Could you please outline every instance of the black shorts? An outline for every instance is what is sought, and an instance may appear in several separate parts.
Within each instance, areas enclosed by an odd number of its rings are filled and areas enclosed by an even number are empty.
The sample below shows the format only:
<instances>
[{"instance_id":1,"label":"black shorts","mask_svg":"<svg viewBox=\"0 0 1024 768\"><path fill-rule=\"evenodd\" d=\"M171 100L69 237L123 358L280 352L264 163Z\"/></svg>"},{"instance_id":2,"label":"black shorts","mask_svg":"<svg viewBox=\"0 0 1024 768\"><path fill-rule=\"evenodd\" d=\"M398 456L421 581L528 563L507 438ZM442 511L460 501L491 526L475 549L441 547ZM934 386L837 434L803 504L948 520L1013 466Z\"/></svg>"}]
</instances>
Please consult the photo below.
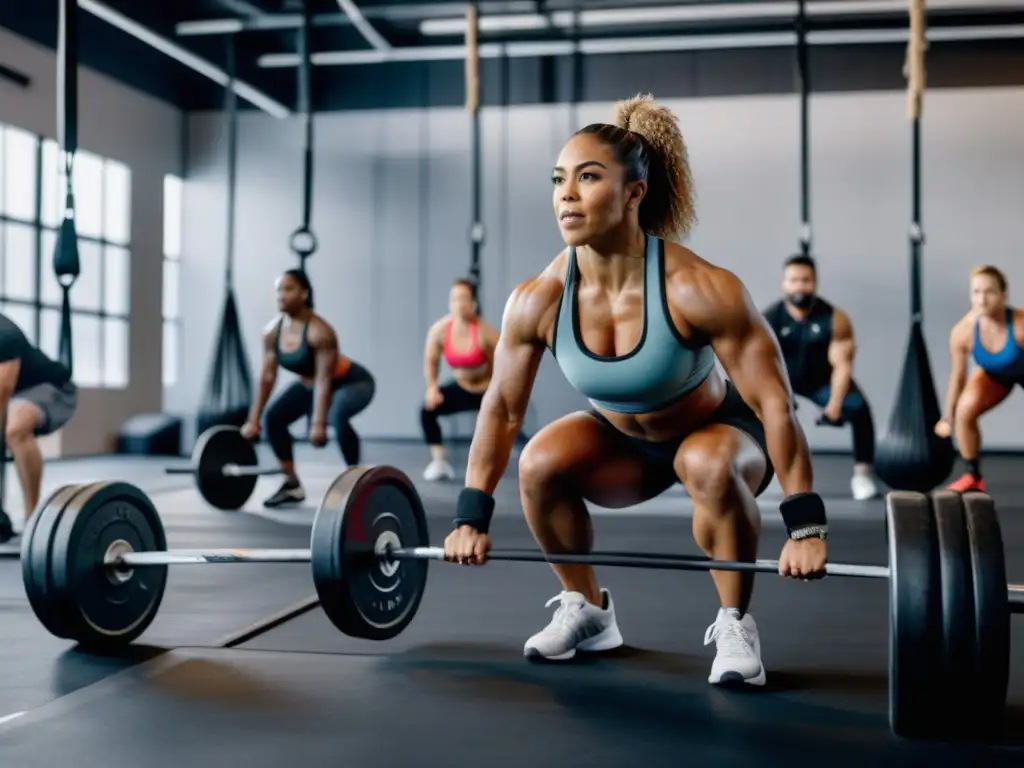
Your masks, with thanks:
<instances>
[{"instance_id":1,"label":"black shorts","mask_svg":"<svg viewBox=\"0 0 1024 768\"><path fill-rule=\"evenodd\" d=\"M69 381L61 385L41 383L14 393L11 397L11 402L20 401L31 403L40 412L35 433L38 437L48 435L60 430L74 415L77 407L77 387L73 382Z\"/></svg>"},{"instance_id":2,"label":"black shorts","mask_svg":"<svg viewBox=\"0 0 1024 768\"><path fill-rule=\"evenodd\" d=\"M742 398L732 382L727 380L727 390L723 401L710 417L708 424L718 423L734 427L752 438L764 455L766 464L765 473L754 495L758 496L767 488L774 476L774 468L769 457L765 432L762 424L755 413ZM659 464L666 465L671 469L679 447L688 434L665 441L651 441L621 433L597 409L591 409L589 413L615 430L621 440L625 441L630 447Z\"/></svg>"},{"instance_id":3,"label":"black shorts","mask_svg":"<svg viewBox=\"0 0 1024 768\"><path fill-rule=\"evenodd\" d=\"M994 381L1007 389L1012 390L1016 386L1024 387L1024 377L1015 377L995 374L985 370L986 375Z\"/></svg>"}]
</instances>

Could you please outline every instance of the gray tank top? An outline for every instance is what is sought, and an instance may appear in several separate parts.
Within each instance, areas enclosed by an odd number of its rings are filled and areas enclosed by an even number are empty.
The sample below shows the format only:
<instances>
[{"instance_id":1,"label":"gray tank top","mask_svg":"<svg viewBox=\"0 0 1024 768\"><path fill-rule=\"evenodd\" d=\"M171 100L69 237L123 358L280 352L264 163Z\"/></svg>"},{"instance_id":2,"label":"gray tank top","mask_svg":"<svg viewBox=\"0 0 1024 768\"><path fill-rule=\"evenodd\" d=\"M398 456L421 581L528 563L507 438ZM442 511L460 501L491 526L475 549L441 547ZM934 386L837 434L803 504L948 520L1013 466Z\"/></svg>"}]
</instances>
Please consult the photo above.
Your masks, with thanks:
<instances>
[{"instance_id":1,"label":"gray tank top","mask_svg":"<svg viewBox=\"0 0 1024 768\"><path fill-rule=\"evenodd\" d=\"M559 307L552 347L552 353L569 383L596 406L609 411L634 414L655 411L679 399L700 385L710 375L716 358L710 346L693 344L680 336L669 315L665 287L664 243L658 238L648 235L645 258L643 330L638 344L632 351L617 357L600 357L587 350L580 335L577 297L579 280L575 249L570 249L563 292Z\"/></svg>"}]
</instances>

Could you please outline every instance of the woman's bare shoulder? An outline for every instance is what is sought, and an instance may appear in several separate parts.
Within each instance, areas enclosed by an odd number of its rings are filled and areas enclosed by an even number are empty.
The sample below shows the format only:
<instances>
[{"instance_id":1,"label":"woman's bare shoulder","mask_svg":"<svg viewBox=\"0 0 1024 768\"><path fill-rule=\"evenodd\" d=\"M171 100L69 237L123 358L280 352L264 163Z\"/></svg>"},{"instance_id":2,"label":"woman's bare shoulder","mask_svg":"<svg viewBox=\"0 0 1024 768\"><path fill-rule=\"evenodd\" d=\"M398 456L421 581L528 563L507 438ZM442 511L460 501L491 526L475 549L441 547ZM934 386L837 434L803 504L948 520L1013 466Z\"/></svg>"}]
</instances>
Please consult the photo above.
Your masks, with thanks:
<instances>
[{"instance_id":1,"label":"woman's bare shoulder","mask_svg":"<svg viewBox=\"0 0 1024 768\"><path fill-rule=\"evenodd\" d=\"M524 339L545 336L544 331L557 308L564 288L564 280L568 250L566 249L555 257L551 263L540 273L518 284L510 295L505 307L502 324L504 330Z\"/></svg>"}]
</instances>

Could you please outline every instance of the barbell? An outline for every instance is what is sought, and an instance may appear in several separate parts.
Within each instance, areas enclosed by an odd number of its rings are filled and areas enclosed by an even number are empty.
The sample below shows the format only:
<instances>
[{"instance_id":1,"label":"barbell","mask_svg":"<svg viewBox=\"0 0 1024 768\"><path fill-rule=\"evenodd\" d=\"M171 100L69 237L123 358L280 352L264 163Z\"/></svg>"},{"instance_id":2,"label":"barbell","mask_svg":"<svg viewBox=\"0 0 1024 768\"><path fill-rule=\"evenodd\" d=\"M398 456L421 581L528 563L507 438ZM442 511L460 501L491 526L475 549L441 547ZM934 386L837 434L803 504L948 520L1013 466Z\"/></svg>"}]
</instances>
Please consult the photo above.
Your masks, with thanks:
<instances>
[{"instance_id":1,"label":"barbell","mask_svg":"<svg viewBox=\"0 0 1024 768\"><path fill-rule=\"evenodd\" d=\"M105 482L59 487L30 520L22 544L23 580L32 609L50 633L108 653L131 642L144 632L158 612L171 565L309 562L319 603L332 623L348 636L381 641L397 637L414 618L426 587L428 561L445 559L443 549L429 545L426 511L414 486L404 472L388 466L355 466L336 478L323 496L313 522L309 549L239 549L169 550L157 510L144 492L127 482ZM1001 531L995 506L986 494L891 492L886 498L889 565L827 564L827 575L889 580L889 721L895 735L920 738L977 735L997 730L1003 719L1009 675L1010 613L1024 612L1024 586L1007 584ZM731 562L690 555L595 552L584 554L547 554L534 550L496 549L489 553L490 560L580 564L692 571L724 570L777 573L778 561Z\"/></svg>"},{"instance_id":2,"label":"barbell","mask_svg":"<svg viewBox=\"0 0 1024 768\"><path fill-rule=\"evenodd\" d=\"M210 505L222 510L234 511L243 507L252 495L260 476L284 474L280 467L260 467L255 445L243 436L238 428L226 425L219 425L210 428L201 434L193 449L190 464L178 467L165 467L165 473L193 475L200 495Z\"/></svg>"}]
</instances>

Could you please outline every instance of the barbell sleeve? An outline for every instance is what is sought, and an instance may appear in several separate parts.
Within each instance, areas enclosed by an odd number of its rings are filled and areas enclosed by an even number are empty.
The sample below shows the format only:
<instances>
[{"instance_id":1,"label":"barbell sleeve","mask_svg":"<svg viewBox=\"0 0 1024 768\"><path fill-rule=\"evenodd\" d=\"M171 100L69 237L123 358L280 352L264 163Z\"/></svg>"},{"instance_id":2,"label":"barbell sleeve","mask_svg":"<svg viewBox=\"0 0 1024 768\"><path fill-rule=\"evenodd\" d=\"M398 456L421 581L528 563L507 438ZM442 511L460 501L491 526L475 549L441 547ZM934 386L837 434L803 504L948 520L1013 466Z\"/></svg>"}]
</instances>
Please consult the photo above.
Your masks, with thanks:
<instances>
[{"instance_id":1,"label":"barbell sleeve","mask_svg":"<svg viewBox=\"0 0 1024 768\"><path fill-rule=\"evenodd\" d=\"M259 476L283 474L283 470L278 467L245 466L233 464L227 464L222 469L223 474L227 476L239 477L246 476Z\"/></svg>"},{"instance_id":2,"label":"barbell sleeve","mask_svg":"<svg viewBox=\"0 0 1024 768\"><path fill-rule=\"evenodd\" d=\"M755 562L718 561L699 556L656 554L638 554L630 555L617 553L561 554L522 550L491 550L487 559L501 561L540 562L574 564L598 566L647 568L663 570L682 570L705 571L713 570L778 573L778 560L759 560ZM830 575L882 579L888 579L890 574L888 567L883 566L840 564L826 564L826 573ZM444 560L444 549L437 547L414 547L388 550L388 555L394 559L425 559Z\"/></svg>"},{"instance_id":3,"label":"barbell sleeve","mask_svg":"<svg viewBox=\"0 0 1024 768\"><path fill-rule=\"evenodd\" d=\"M1013 614L1024 614L1024 585L1018 584L1007 584L1009 612Z\"/></svg>"},{"instance_id":4,"label":"barbell sleeve","mask_svg":"<svg viewBox=\"0 0 1024 768\"><path fill-rule=\"evenodd\" d=\"M221 469L223 475L233 477L256 476L283 474L283 470L279 468L252 466L245 466L233 464L226 464ZM180 467L165 467L165 473L172 475L193 475L198 473L199 469L189 466L184 466Z\"/></svg>"},{"instance_id":5,"label":"barbell sleeve","mask_svg":"<svg viewBox=\"0 0 1024 768\"><path fill-rule=\"evenodd\" d=\"M181 550L138 552L125 553L109 560L106 565L121 568L134 568L138 567L201 564L256 563L307 563L311 561L311 549L212 549L210 550Z\"/></svg>"}]
</instances>

